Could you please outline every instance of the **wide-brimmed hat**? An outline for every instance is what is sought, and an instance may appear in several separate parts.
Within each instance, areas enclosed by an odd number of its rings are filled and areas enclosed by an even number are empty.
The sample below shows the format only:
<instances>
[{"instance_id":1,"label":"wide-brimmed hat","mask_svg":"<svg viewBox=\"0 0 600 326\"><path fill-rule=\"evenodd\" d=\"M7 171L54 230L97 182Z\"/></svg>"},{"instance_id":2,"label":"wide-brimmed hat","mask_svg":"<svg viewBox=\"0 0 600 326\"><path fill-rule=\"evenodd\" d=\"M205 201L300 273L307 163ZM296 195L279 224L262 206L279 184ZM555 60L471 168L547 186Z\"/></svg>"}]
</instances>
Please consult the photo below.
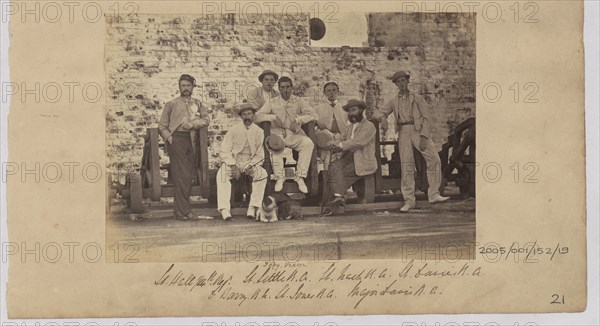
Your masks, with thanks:
<instances>
[{"instance_id":1,"label":"wide-brimmed hat","mask_svg":"<svg viewBox=\"0 0 600 326\"><path fill-rule=\"evenodd\" d=\"M267 136L265 140L265 145L269 151L270 150L273 154L279 154L283 152L285 148L285 143L282 137L278 135L274 134Z\"/></svg>"},{"instance_id":2,"label":"wide-brimmed hat","mask_svg":"<svg viewBox=\"0 0 600 326\"><path fill-rule=\"evenodd\" d=\"M279 77L278 74L271 70L264 70L258 77L258 79L261 83L265 75L273 75L275 77L275 81L277 81Z\"/></svg>"},{"instance_id":3,"label":"wide-brimmed hat","mask_svg":"<svg viewBox=\"0 0 600 326\"><path fill-rule=\"evenodd\" d=\"M403 77L410 78L410 74L408 72L404 71L397 71L397 72L393 74L390 78L391 81L394 82L398 79Z\"/></svg>"},{"instance_id":4,"label":"wide-brimmed hat","mask_svg":"<svg viewBox=\"0 0 600 326\"><path fill-rule=\"evenodd\" d=\"M351 107L357 106L362 109L366 109L366 103L362 101L354 99L350 99L343 107L343 110L347 112Z\"/></svg>"},{"instance_id":5,"label":"wide-brimmed hat","mask_svg":"<svg viewBox=\"0 0 600 326\"><path fill-rule=\"evenodd\" d=\"M247 110L251 110L256 113L257 109L254 104L247 102L249 103L243 103L233 108L234 113L238 115L238 116L242 114L242 112Z\"/></svg>"},{"instance_id":6,"label":"wide-brimmed hat","mask_svg":"<svg viewBox=\"0 0 600 326\"><path fill-rule=\"evenodd\" d=\"M319 129L315 130L315 145L320 149L325 149L329 148L329 143L334 140L334 137L332 132L326 129L322 130Z\"/></svg>"}]
</instances>

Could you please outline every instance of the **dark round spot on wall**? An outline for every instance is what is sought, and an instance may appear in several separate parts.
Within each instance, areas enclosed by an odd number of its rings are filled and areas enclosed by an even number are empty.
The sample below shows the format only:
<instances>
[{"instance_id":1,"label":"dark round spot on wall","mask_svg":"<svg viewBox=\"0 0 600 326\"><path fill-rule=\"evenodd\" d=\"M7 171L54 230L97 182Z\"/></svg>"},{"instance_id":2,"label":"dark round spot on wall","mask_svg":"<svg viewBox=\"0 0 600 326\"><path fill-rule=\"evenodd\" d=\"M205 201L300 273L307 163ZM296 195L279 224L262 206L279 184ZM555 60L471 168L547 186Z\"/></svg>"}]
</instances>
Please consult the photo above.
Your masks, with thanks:
<instances>
[{"instance_id":1,"label":"dark round spot on wall","mask_svg":"<svg viewBox=\"0 0 600 326\"><path fill-rule=\"evenodd\" d=\"M324 36L326 32L326 28L324 23L321 19L317 18L312 18L309 20L310 28L310 39L316 41L321 40Z\"/></svg>"}]
</instances>

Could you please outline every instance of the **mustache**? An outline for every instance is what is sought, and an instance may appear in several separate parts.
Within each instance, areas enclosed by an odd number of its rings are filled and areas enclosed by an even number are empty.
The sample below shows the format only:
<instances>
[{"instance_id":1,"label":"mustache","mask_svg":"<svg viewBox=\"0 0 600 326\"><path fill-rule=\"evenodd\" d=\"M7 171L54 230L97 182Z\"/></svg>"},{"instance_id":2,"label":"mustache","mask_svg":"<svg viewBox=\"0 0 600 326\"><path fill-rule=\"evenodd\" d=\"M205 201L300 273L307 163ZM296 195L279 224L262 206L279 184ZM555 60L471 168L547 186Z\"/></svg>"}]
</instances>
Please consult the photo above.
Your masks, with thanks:
<instances>
[{"instance_id":1,"label":"mustache","mask_svg":"<svg viewBox=\"0 0 600 326\"><path fill-rule=\"evenodd\" d=\"M254 121L250 118L246 118L242 120L245 122L250 122L250 123Z\"/></svg>"}]
</instances>

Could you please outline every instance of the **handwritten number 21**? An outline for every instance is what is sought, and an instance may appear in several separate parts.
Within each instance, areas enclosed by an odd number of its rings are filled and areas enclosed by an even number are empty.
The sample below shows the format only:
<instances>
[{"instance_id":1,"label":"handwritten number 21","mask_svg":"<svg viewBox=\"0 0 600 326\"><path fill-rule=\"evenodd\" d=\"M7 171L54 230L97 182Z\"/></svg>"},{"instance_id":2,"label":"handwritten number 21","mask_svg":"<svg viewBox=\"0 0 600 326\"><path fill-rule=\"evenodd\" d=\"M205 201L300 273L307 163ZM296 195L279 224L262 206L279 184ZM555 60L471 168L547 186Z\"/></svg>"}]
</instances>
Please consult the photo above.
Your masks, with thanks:
<instances>
[{"instance_id":1,"label":"handwritten number 21","mask_svg":"<svg viewBox=\"0 0 600 326\"><path fill-rule=\"evenodd\" d=\"M549 303L554 304L564 304L565 302L564 295L553 294L552 296L553 300Z\"/></svg>"}]
</instances>

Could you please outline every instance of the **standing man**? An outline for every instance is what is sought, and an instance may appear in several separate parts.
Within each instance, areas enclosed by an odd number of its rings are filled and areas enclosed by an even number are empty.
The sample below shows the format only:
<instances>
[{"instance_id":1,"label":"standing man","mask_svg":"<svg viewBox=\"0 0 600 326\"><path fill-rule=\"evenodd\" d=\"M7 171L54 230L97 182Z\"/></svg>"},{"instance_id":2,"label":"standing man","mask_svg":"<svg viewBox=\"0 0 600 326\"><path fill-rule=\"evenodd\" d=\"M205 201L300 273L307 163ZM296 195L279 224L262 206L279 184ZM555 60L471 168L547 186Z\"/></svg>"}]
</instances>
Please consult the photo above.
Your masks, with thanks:
<instances>
[{"instance_id":1,"label":"standing man","mask_svg":"<svg viewBox=\"0 0 600 326\"><path fill-rule=\"evenodd\" d=\"M275 98L270 102L266 102L263 106L257 113L256 122L268 121L272 122L271 133L282 137L285 143L285 147L290 148L299 152L299 156L296 168L296 176L294 180L298 185L299 190L303 193L308 193L308 189L304 181L307 175L309 170L312 153L314 149L314 143L310 138L306 136L301 126L311 121L315 121L318 117L315 111L302 99L292 94L293 87L292 80L287 77L281 77L278 81L280 96ZM273 158L273 170L276 177L275 192L281 191L285 182L283 160L283 152L277 153L271 151Z\"/></svg>"},{"instance_id":2,"label":"standing man","mask_svg":"<svg viewBox=\"0 0 600 326\"><path fill-rule=\"evenodd\" d=\"M170 172L175 186L174 203L174 215L176 219L188 220L200 218L191 213L189 200L195 160L195 149L194 140L196 136L196 130L204 126L208 126L209 122L207 109L198 99L192 98L193 89L196 85L195 79L187 74L182 74L179 80L180 96L166 103L158 125L160 135L168 145L168 151L170 158Z\"/></svg>"},{"instance_id":3,"label":"standing man","mask_svg":"<svg viewBox=\"0 0 600 326\"><path fill-rule=\"evenodd\" d=\"M409 91L408 87L410 76L406 71L398 71L390 78L397 87L399 91L398 95L373 114L373 118L382 121L386 119L388 115L393 114L398 136L401 167L401 189L405 202L400 212L406 212L415 207L415 182L414 178L415 166L413 152L413 146L422 153L427 165L427 174L429 186L428 193L429 203L445 202L450 197L444 197L439 194L439 189L441 181L441 162L438 154L431 139L431 118L428 107L422 97Z\"/></svg>"},{"instance_id":4,"label":"standing man","mask_svg":"<svg viewBox=\"0 0 600 326\"><path fill-rule=\"evenodd\" d=\"M332 152L341 152L342 156L331 164L329 171L328 184L330 191L324 193L332 193L333 197L329 203L331 205L342 205L345 201L344 195L349 187L359 180L376 172L377 168L377 164L375 148L376 129L373 123L364 118L365 103L359 100L351 99L343 108L347 113L350 126L344 130L341 141L333 140L330 144Z\"/></svg>"},{"instance_id":5,"label":"standing man","mask_svg":"<svg viewBox=\"0 0 600 326\"><path fill-rule=\"evenodd\" d=\"M218 208L224 220L230 220L231 179L239 179L242 174L246 174L252 178L252 189L250 201L247 213L248 218L255 218L256 210L261 206L268 177L267 173L261 166L264 160L264 149L263 145L264 137L264 131L254 123L256 109L254 103L244 103L238 107L236 111L243 121L239 123L228 130L222 143L220 153L221 165L217 173Z\"/></svg>"},{"instance_id":6,"label":"standing man","mask_svg":"<svg viewBox=\"0 0 600 326\"><path fill-rule=\"evenodd\" d=\"M257 87L250 89L247 96L248 102L253 103L257 108L261 108L264 104L279 96L279 92L273 88L275 84L278 79L278 75L274 71L270 70L264 70L258 77L259 82L263 85L261 87Z\"/></svg>"},{"instance_id":7,"label":"standing man","mask_svg":"<svg viewBox=\"0 0 600 326\"><path fill-rule=\"evenodd\" d=\"M323 88L326 100L316 106L315 110L318 116L317 125L318 133L330 133L334 141L339 141L344 133L348 123L348 119L346 111L342 107L341 103L338 102L337 97L339 90L337 83L333 82L327 82ZM329 163L333 160L332 155L330 150L318 148L319 157L320 157L324 165L324 169L328 170Z\"/></svg>"}]
</instances>

